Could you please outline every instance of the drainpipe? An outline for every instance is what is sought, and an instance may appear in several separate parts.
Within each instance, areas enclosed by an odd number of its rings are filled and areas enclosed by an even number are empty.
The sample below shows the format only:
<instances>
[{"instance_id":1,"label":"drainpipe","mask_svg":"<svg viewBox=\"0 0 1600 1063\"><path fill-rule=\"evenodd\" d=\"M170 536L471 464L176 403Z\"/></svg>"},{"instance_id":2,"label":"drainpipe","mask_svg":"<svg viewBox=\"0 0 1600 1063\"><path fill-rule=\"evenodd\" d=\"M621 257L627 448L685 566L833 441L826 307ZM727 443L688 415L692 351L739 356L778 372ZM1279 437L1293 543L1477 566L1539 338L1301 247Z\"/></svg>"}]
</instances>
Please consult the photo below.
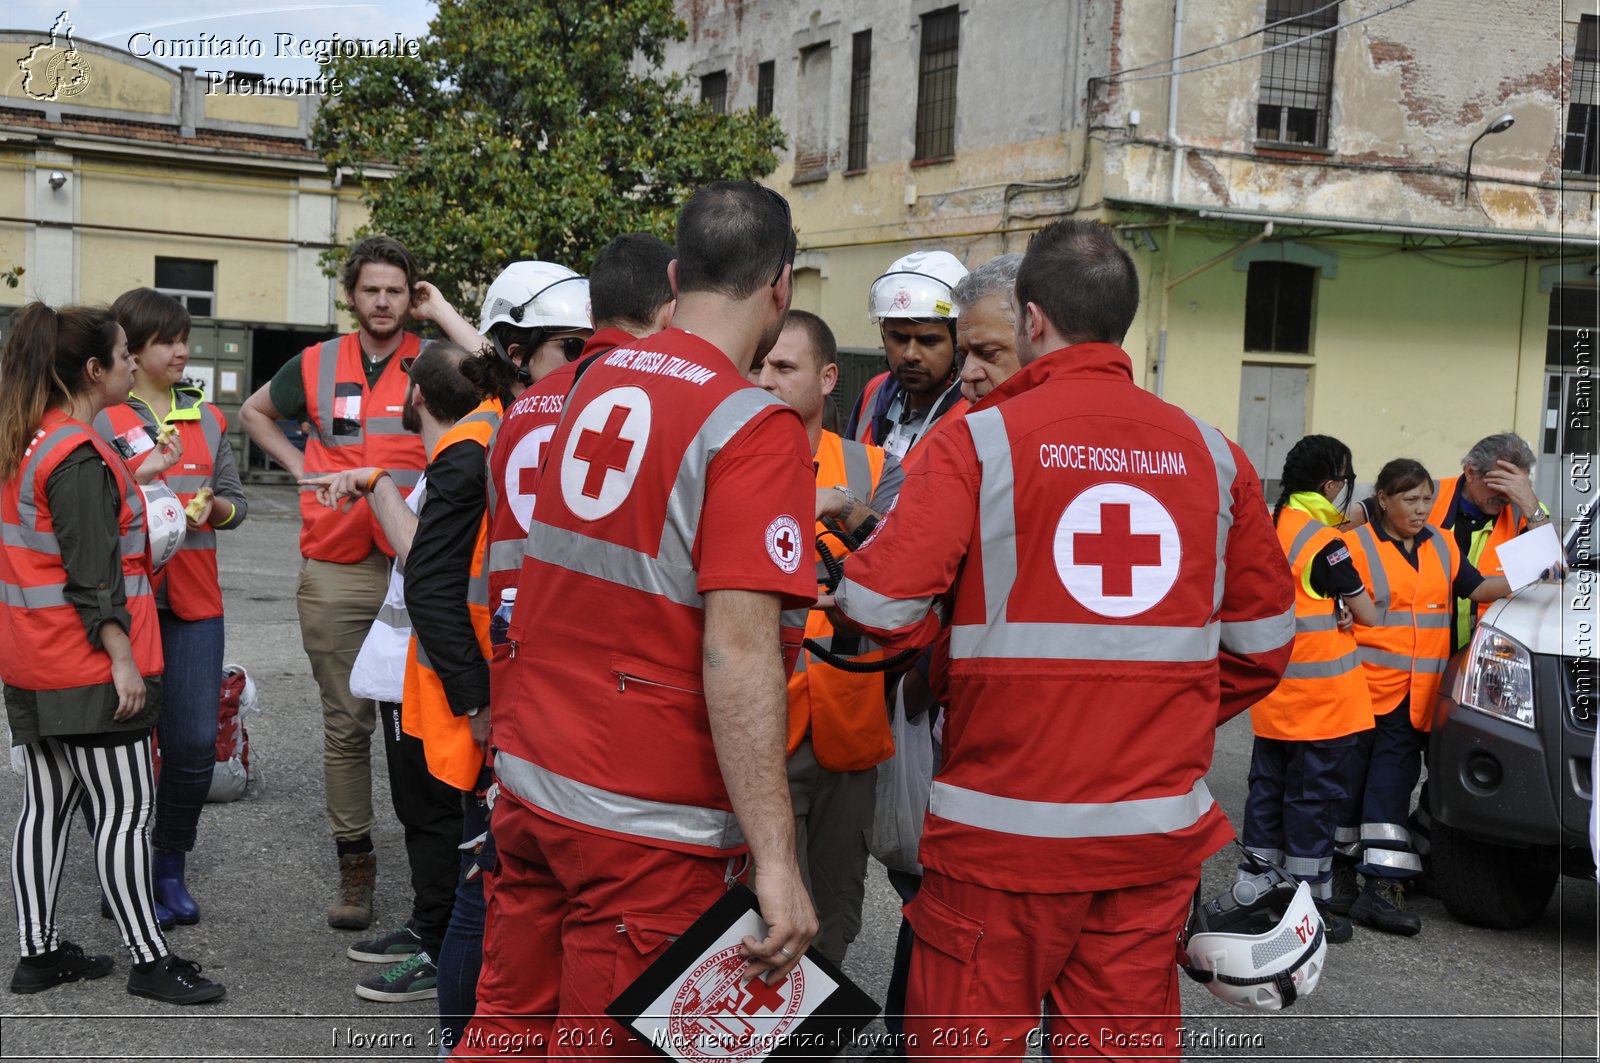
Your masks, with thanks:
<instances>
[{"instance_id":1,"label":"drainpipe","mask_svg":"<svg viewBox=\"0 0 1600 1063\"><path fill-rule=\"evenodd\" d=\"M330 199L330 226L328 240L329 245L338 245L339 207L339 194L342 187L342 169L336 167L332 179L332 193ZM337 277L330 277L328 283L328 314L327 321L330 326L337 324Z\"/></svg>"},{"instance_id":2,"label":"drainpipe","mask_svg":"<svg viewBox=\"0 0 1600 1063\"><path fill-rule=\"evenodd\" d=\"M1171 71L1169 87L1167 138L1172 155L1168 199L1172 203L1177 203L1181 168L1185 154L1178 137L1178 114L1180 95L1180 61L1184 21L1184 0L1174 0Z\"/></svg>"}]
</instances>

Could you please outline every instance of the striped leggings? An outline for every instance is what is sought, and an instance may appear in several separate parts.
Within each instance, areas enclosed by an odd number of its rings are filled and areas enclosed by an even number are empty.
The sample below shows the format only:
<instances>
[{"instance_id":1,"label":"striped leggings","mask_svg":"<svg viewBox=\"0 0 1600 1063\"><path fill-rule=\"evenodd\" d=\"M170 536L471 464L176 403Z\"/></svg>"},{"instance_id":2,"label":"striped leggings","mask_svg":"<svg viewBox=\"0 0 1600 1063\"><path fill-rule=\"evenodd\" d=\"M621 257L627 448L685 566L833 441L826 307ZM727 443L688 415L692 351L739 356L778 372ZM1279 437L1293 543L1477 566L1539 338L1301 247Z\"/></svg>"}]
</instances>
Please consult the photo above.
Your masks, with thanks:
<instances>
[{"instance_id":1,"label":"striped leggings","mask_svg":"<svg viewBox=\"0 0 1600 1063\"><path fill-rule=\"evenodd\" d=\"M170 952L155 915L148 835L155 807L150 738L112 747L85 747L48 737L22 746L25 759L25 787L12 850L11 874L21 954L26 957L44 955L60 945L54 912L70 827L79 804L87 797L94 833L95 859L100 883L123 938L136 963L150 962Z\"/></svg>"}]
</instances>

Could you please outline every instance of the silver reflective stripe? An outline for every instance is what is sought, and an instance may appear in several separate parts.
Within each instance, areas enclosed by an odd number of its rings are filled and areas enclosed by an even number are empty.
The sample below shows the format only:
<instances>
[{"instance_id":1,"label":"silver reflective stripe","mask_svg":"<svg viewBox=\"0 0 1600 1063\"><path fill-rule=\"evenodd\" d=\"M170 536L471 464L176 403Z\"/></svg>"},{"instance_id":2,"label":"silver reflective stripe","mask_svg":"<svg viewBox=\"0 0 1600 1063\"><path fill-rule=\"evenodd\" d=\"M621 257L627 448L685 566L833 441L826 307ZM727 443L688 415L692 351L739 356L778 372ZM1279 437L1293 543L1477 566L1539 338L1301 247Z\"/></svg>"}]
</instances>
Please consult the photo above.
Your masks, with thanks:
<instances>
[{"instance_id":1,"label":"silver reflective stripe","mask_svg":"<svg viewBox=\"0 0 1600 1063\"><path fill-rule=\"evenodd\" d=\"M978 657L1001 659L1025 659L1190 662L1210 661L1217 656L1221 626L1215 623L1196 628L1151 626L1050 623L995 623L988 625L954 625L951 629L951 656L954 660Z\"/></svg>"},{"instance_id":2,"label":"silver reflective stripe","mask_svg":"<svg viewBox=\"0 0 1600 1063\"><path fill-rule=\"evenodd\" d=\"M180 551L215 550L217 541L215 531L200 531L188 530L180 547Z\"/></svg>"},{"instance_id":3,"label":"silver reflective stripe","mask_svg":"<svg viewBox=\"0 0 1600 1063\"><path fill-rule=\"evenodd\" d=\"M560 775L501 750L496 755L495 774L501 785L525 802L568 821L623 834L714 849L731 849L744 845L744 838L733 813L716 809L654 801L604 790Z\"/></svg>"},{"instance_id":4,"label":"silver reflective stripe","mask_svg":"<svg viewBox=\"0 0 1600 1063\"><path fill-rule=\"evenodd\" d=\"M1285 852L1281 849L1252 846L1244 846L1248 852L1268 862L1283 864ZM1240 881L1254 876L1252 872L1248 871L1241 867L1236 872L1236 881Z\"/></svg>"},{"instance_id":5,"label":"silver reflective stripe","mask_svg":"<svg viewBox=\"0 0 1600 1063\"><path fill-rule=\"evenodd\" d=\"M1295 622L1295 629L1297 633L1309 633L1333 631L1337 629L1337 617L1331 613L1326 615L1310 616L1297 616Z\"/></svg>"},{"instance_id":6,"label":"silver reflective stripe","mask_svg":"<svg viewBox=\"0 0 1600 1063\"><path fill-rule=\"evenodd\" d=\"M1421 859L1417 854L1410 852L1368 847L1362 850L1360 862L1366 865L1416 873L1420 873L1422 869Z\"/></svg>"},{"instance_id":7,"label":"silver reflective stripe","mask_svg":"<svg viewBox=\"0 0 1600 1063\"><path fill-rule=\"evenodd\" d=\"M1314 857L1306 857L1288 856L1283 861L1283 866L1286 871L1297 878L1312 878L1325 869L1319 859Z\"/></svg>"},{"instance_id":8,"label":"silver reflective stripe","mask_svg":"<svg viewBox=\"0 0 1600 1063\"><path fill-rule=\"evenodd\" d=\"M423 475L423 470L411 469L400 469L396 468L386 470L391 478L399 487L408 489L413 488L419 483Z\"/></svg>"},{"instance_id":9,"label":"silver reflective stripe","mask_svg":"<svg viewBox=\"0 0 1600 1063\"><path fill-rule=\"evenodd\" d=\"M759 389L750 388L737 390L725 398L711 413L698 431L685 452L668 498L660 545L656 555L661 561L687 569L693 569L692 554L702 510L709 463L729 440L763 409L783 405L781 400ZM793 514L804 525L810 514Z\"/></svg>"},{"instance_id":10,"label":"silver reflective stripe","mask_svg":"<svg viewBox=\"0 0 1600 1063\"><path fill-rule=\"evenodd\" d=\"M524 542L519 540L504 540L489 543L487 565L488 571L499 573L519 570L524 556Z\"/></svg>"},{"instance_id":11,"label":"silver reflective stripe","mask_svg":"<svg viewBox=\"0 0 1600 1063\"><path fill-rule=\"evenodd\" d=\"M1320 679L1337 677L1356 670L1360 665L1360 659L1355 651L1329 661L1300 662L1290 661L1284 673L1284 679Z\"/></svg>"},{"instance_id":12,"label":"silver reflective stripe","mask_svg":"<svg viewBox=\"0 0 1600 1063\"><path fill-rule=\"evenodd\" d=\"M886 631L896 631L919 624L928 614L933 605L933 599L929 597L901 600L891 598L857 584L847 577L842 579L835 593L838 606L843 613L859 624Z\"/></svg>"},{"instance_id":13,"label":"silver reflective stripe","mask_svg":"<svg viewBox=\"0 0 1600 1063\"><path fill-rule=\"evenodd\" d=\"M1243 655L1267 653L1287 645L1293 640L1295 632L1294 606L1292 604L1286 611L1276 616L1248 621L1223 621L1220 626L1220 646L1230 652Z\"/></svg>"},{"instance_id":14,"label":"silver reflective stripe","mask_svg":"<svg viewBox=\"0 0 1600 1063\"><path fill-rule=\"evenodd\" d=\"M32 528L8 523L0 525L0 539L6 546L59 556L60 552L59 543L53 533L39 531Z\"/></svg>"},{"instance_id":15,"label":"silver reflective stripe","mask_svg":"<svg viewBox=\"0 0 1600 1063\"><path fill-rule=\"evenodd\" d=\"M34 492L36 467L67 437L80 431L74 424L62 424L30 446L31 451L18 473L20 490L19 511L25 524L32 524L37 515L36 497Z\"/></svg>"},{"instance_id":16,"label":"silver reflective stripe","mask_svg":"<svg viewBox=\"0 0 1600 1063\"><path fill-rule=\"evenodd\" d=\"M202 402L200 406L200 423L208 451L214 465L216 457L220 450L222 435L221 425L210 405Z\"/></svg>"},{"instance_id":17,"label":"silver reflective stripe","mask_svg":"<svg viewBox=\"0 0 1600 1063\"><path fill-rule=\"evenodd\" d=\"M489 569L486 562L477 574L469 576L467 595L467 604L480 606L486 608L489 604Z\"/></svg>"},{"instance_id":18,"label":"silver reflective stripe","mask_svg":"<svg viewBox=\"0 0 1600 1063\"><path fill-rule=\"evenodd\" d=\"M697 573L688 565L676 566L623 546L535 521L526 543L526 557L647 593L661 596L678 604L703 609L703 600L697 589Z\"/></svg>"},{"instance_id":19,"label":"silver reflective stripe","mask_svg":"<svg viewBox=\"0 0 1600 1063\"><path fill-rule=\"evenodd\" d=\"M1218 486L1219 507L1217 520L1216 565L1214 592L1214 611L1220 611L1224 599L1226 576L1226 555L1227 543L1233 521L1231 491L1238 472L1232 449L1223 434L1212 426L1190 415L1212 455Z\"/></svg>"},{"instance_id":20,"label":"silver reflective stripe","mask_svg":"<svg viewBox=\"0 0 1600 1063\"><path fill-rule=\"evenodd\" d=\"M870 501L873 489L870 460L865 446L853 440L841 439L842 452L847 486L865 505Z\"/></svg>"},{"instance_id":21,"label":"silver reflective stripe","mask_svg":"<svg viewBox=\"0 0 1600 1063\"><path fill-rule=\"evenodd\" d=\"M397 631L407 631L411 628L408 612L404 606L395 606L385 602L380 609L374 621Z\"/></svg>"},{"instance_id":22,"label":"silver reflective stripe","mask_svg":"<svg viewBox=\"0 0 1600 1063\"><path fill-rule=\"evenodd\" d=\"M1358 827L1348 826L1335 827L1334 838L1337 843L1346 844L1357 842L1360 838L1360 833Z\"/></svg>"},{"instance_id":23,"label":"silver reflective stripe","mask_svg":"<svg viewBox=\"0 0 1600 1063\"><path fill-rule=\"evenodd\" d=\"M1405 654L1380 650L1361 645L1358 650L1361 663L1408 672L1414 672L1422 674L1443 674L1448 662L1441 658L1411 657Z\"/></svg>"},{"instance_id":24,"label":"silver reflective stripe","mask_svg":"<svg viewBox=\"0 0 1600 1063\"><path fill-rule=\"evenodd\" d=\"M417 662L420 667L429 671L436 671L433 666L420 639L419 640L413 631L409 636L410 643L415 647L415 654Z\"/></svg>"},{"instance_id":25,"label":"silver reflective stripe","mask_svg":"<svg viewBox=\"0 0 1600 1063\"><path fill-rule=\"evenodd\" d=\"M364 430L368 436L404 436L413 434L404 427L402 418L394 416L368 417L364 425Z\"/></svg>"},{"instance_id":26,"label":"silver reflective stripe","mask_svg":"<svg viewBox=\"0 0 1600 1063\"><path fill-rule=\"evenodd\" d=\"M809 608L800 608L780 612L780 625L785 628L803 630L808 618Z\"/></svg>"},{"instance_id":27,"label":"silver reflective stripe","mask_svg":"<svg viewBox=\"0 0 1600 1063\"><path fill-rule=\"evenodd\" d=\"M1332 882L1330 878L1319 882L1308 883L1308 890L1314 900L1328 901L1332 899Z\"/></svg>"},{"instance_id":28,"label":"silver reflective stripe","mask_svg":"<svg viewBox=\"0 0 1600 1063\"><path fill-rule=\"evenodd\" d=\"M492 527L500 502L499 492L497 488L493 471L491 467L486 478L487 501L486 506ZM498 440L498 434L501 422L497 420L488 440L487 453L492 456Z\"/></svg>"},{"instance_id":29,"label":"silver reflective stripe","mask_svg":"<svg viewBox=\"0 0 1600 1063\"><path fill-rule=\"evenodd\" d=\"M318 415L314 425L323 446L332 447L361 442L361 436L335 437L333 412L336 393L338 356L341 339L336 337L322 342L319 353L317 389L318 403Z\"/></svg>"},{"instance_id":30,"label":"silver reflective stripe","mask_svg":"<svg viewBox=\"0 0 1600 1063\"><path fill-rule=\"evenodd\" d=\"M1363 524L1356 529L1356 535L1368 559L1372 585L1372 595L1377 614L1377 623L1373 626L1385 626L1390 600L1390 589L1386 570L1379 552L1379 544L1370 524Z\"/></svg>"},{"instance_id":31,"label":"silver reflective stripe","mask_svg":"<svg viewBox=\"0 0 1600 1063\"><path fill-rule=\"evenodd\" d=\"M1292 567L1300 564L1300 555L1316 534L1327 526L1314 519L1308 519L1292 541L1287 555L1289 563Z\"/></svg>"},{"instance_id":32,"label":"silver reflective stripe","mask_svg":"<svg viewBox=\"0 0 1600 1063\"><path fill-rule=\"evenodd\" d=\"M203 487L209 486L212 481L212 477L208 475L198 474L174 475L170 474L161 478L177 494L192 494L197 492Z\"/></svg>"},{"instance_id":33,"label":"silver reflective stripe","mask_svg":"<svg viewBox=\"0 0 1600 1063\"><path fill-rule=\"evenodd\" d=\"M993 408L968 415L966 421L980 465L979 513L980 539L986 618L989 627L996 629L1005 624L1009 597L1018 575L1014 497L1014 472L1010 443L1000 411Z\"/></svg>"},{"instance_id":34,"label":"silver reflective stripe","mask_svg":"<svg viewBox=\"0 0 1600 1063\"><path fill-rule=\"evenodd\" d=\"M60 584L26 587L6 582L0 582L0 592L3 596L5 604L11 608L38 609L65 606L67 602L64 595L65 584Z\"/></svg>"},{"instance_id":35,"label":"silver reflective stripe","mask_svg":"<svg viewBox=\"0 0 1600 1063\"><path fill-rule=\"evenodd\" d=\"M930 813L946 820L996 832L1030 837L1059 839L1133 836L1172 833L1195 825L1215 804L1203 779L1196 782L1191 792L1177 796L1104 803L1063 803L1039 802L1000 797L934 780L930 800Z\"/></svg>"},{"instance_id":36,"label":"silver reflective stripe","mask_svg":"<svg viewBox=\"0 0 1600 1063\"><path fill-rule=\"evenodd\" d=\"M1398 627L1414 627L1422 629L1435 628L1448 628L1452 626L1453 619L1448 612L1436 612L1417 614L1408 610L1389 610L1385 616L1385 626Z\"/></svg>"},{"instance_id":37,"label":"silver reflective stripe","mask_svg":"<svg viewBox=\"0 0 1600 1063\"><path fill-rule=\"evenodd\" d=\"M125 593L127 598L131 599L135 597L149 595L151 591L150 579L145 574L125 578Z\"/></svg>"},{"instance_id":38,"label":"silver reflective stripe","mask_svg":"<svg viewBox=\"0 0 1600 1063\"><path fill-rule=\"evenodd\" d=\"M1365 822L1360 825L1360 839L1365 843L1391 841L1406 845L1410 844L1410 834L1406 827L1398 824Z\"/></svg>"}]
</instances>

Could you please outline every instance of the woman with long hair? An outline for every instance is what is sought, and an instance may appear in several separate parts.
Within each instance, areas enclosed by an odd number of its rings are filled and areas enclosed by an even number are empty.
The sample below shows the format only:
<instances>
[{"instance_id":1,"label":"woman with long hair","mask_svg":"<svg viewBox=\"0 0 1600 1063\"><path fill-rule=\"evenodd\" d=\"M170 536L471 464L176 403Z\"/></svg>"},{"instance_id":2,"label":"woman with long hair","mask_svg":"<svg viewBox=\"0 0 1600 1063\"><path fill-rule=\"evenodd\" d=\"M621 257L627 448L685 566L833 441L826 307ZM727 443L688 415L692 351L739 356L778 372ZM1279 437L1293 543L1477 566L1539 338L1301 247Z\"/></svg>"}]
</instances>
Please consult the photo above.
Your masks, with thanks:
<instances>
[{"instance_id":1,"label":"woman with long hair","mask_svg":"<svg viewBox=\"0 0 1600 1063\"><path fill-rule=\"evenodd\" d=\"M113 969L111 956L89 955L57 933L55 904L71 819L81 801L89 803L99 881L134 962L128 992L179 1005L220 999L225 988L201 976L199 965L172 954L156 919L147 833L152 812L151 729L159 712L162 659L147 551L144 496L121 459L89 426L101 409L126 397L133 380L124 332L107 309L70 308L58 311L35 301L15 315L0 363L0 572L0 673L13 740L24 753L25 787L10 863L21 955L10 985L14 993L34 993L64 982L103 977Z\"/></svg>"},{"instance_id":2,"label":"woman with long hair","mask_svg":"<svg viewBox=\"0 0 1600 1063\"><path fill-rule=\"evenodd\" d=\"M1436 486L1426 468L1412 459L1394 459L1381 468L1376 485L1379 519L1346 533L1345 539L1365 583L1371 588L1377 616L1372 623L1358 622L1354 631L1376 722L1364 750L1364 786L1346 808L1340 834L1359 838L1360 856L1356 869L1365 877L1364 887L1348 911L1355 921L1392 934L1413 935L1421 929L1420 917L1404 908L1404 883L1423 869L1407 828L1411 796L1417 784L1437 692L1450 655L1455 598L1487 603L1511 592L1505 577L1484 578L1462 555L1453 536L1428 523Z\"/></svg>"},{"instance_id":3,"label":"woman with long hair","mask_svg":"<svg viewBox=\"0 0 1600 1063\"><path fill-rule=\"evenodd\" d=\"M197 924L201 912L186 883L186 856L195 846L200 815L210 789L216 754L219 682L224 658L223 602L216 555L216 531L237 529L245 520L247 505L223 414L185 379L191 316L179 300L146 287L124 292L110 308L126 335L133 364L133 386L124 403L110 405L95 418L94 427L103 439L121 453L140 482L164 481L186 508L187 535L182 546L158 575L153 588L165 664L162 713L155 729L161 757L153 833L154 883L159 915L181 924ZM159 443L167 429L177 445L163 448Z\"/></svg>"},{"instance_id":4,"label":"woman with long hair","mask_svg":"<svg viewBox=\"0 0 1600 1063\"><path fill-rule=\"evenodd\" d=\"M1340 806L1350 789L1359 734L1373 727L1372 706L1349 620L1371 624L1378 618L1364 582L1336 528L1344 520L1337 503L1355 481L1350 447L1330 436L1312 435L1299 440L1287 455L1273 519L1296 586L1296 634L1290 663L1278 688L1249 710L1255 735L1242 834L1246 848L1280 865L1294 878L1308 884L1331 942L1349 940L1353 928L1330 909L1336 824Z\"/></svg>"}]
</instances>

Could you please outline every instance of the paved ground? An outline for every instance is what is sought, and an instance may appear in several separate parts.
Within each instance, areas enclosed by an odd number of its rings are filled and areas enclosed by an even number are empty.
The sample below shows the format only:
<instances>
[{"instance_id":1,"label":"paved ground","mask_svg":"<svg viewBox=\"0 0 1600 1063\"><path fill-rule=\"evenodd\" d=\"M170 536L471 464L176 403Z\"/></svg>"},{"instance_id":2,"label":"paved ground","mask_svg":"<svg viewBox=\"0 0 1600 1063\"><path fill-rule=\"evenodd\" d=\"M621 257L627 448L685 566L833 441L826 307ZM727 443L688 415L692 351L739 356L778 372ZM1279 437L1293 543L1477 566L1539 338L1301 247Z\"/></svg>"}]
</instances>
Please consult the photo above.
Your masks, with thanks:
<instances>
[{"instance_id":1,"label":"paved ground","mask_svg":"<svg viewBox=\"0 0 1600 1063\"><path fill-rule=\"evenodd\" d=\"M423 1005L378 1005L355 998L353 984L377 968L343 957L353 934L327 929L323 915L337 878L322 808L320 723L314 689L300 644L293 597L298 558L292 496L284 489L256 490L254 516L241 530L222 536L223 575L228 605L228 659L245 664L261 685L263 713L250 719L260 776L245 801L207 808L190 880L205 910L202 924L173 931L172 944L229 987L225 1002L203 1009L171 1008L125 994L127 962L112 924L98 917L93 875L82 836L73 844L61 892L61 927L90 951L116 953L118 970L101 981L62 987L33 997L0 996L0 1057L11 1059L302 1059L429 1058L433 1018ZM1358 929L1354 942L1333 949L1321 988L1291 1012L1261 1017L1221 1005L1201 987L1184 982L1191 1058L1324 1060L1591 1059L1596 1057L1596 884L1568 879L1542 921L1524 932L1498 933L1459 925L1429 898L1416 901L1426 927L1417 939L1397 939ZM846 970L881 1001L899 915L880 869L874 868L863 937L853 947ZM377 762L380 861L378 925L391 928L407 916L403 846L390 812L380 755ZM1249 726L1240 719L1221 732L1212 788L1237 823L1249 750ZM14 778L0 769L0 824L14 823L18 791ZM1207 885L1220 888L1229 873L1224 855L1207 866Z\"/></svg>"}]
</instances>

